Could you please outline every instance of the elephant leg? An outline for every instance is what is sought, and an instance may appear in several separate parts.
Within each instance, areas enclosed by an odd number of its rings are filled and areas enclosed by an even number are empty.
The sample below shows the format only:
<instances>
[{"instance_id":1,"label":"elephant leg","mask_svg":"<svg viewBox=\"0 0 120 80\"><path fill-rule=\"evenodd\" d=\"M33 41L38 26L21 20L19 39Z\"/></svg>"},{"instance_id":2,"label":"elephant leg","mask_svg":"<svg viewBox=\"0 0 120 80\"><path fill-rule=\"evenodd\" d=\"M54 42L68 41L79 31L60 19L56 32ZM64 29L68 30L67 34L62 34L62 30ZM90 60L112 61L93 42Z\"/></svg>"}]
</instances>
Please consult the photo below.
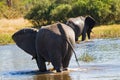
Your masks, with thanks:
<instances>
[{"instance_id":1,"label":"elephant leg","mask_svg":"<svg viewBox=\"0 0 120 80\"><path fill-rule=\"evenodd\" d=\"M70 45L68 48L68 52L64 58L62 62L63 64L63 70L67 70L70 60L72 55L72 51Z\"/></svg>"},{"instance_id":2,"label":"elephant leg","mask_svg":"<svg viewBox=\"0 0 120 80\"><path fill-rule=\"evenodd\" d=\"M39 71L44 72L46 72L47 71L45 61L42 57L40 57L40 56L36 58L37 66L38 64Z\"/></svg>"},{"instance_id":3,"label":"elephant leg","mask_svg":"<svg viewBox=\"0 0 120 80\"><path fill-rule=\"evenodd\" d=\"M88 38L89 39L90 39L90 35L91 31L89 31L87 32Z\"/></svg>"},{"instance_id":4,"label":"elephant leg","mask_svg":"<svg viewBox=\"0 0 120 80\"><path fill-rule=\"evenodd\" d=\"M82 33L82 40L83 42L86 38L86 33Z\"/></svg>"},{"instance_id":5,"label":"elephant leg","mask_svg":"<svg viewBox=\"0 0 120 80\"><path fill-rule=\"evenodd\" d=\"M57 55L51 56L51 60L52 64L54 67L54 68L57 72L61 72L62 66L62 60L60 54L62 54L58 51L54 54L58 54Z\"/></svg>"}]
</instances>

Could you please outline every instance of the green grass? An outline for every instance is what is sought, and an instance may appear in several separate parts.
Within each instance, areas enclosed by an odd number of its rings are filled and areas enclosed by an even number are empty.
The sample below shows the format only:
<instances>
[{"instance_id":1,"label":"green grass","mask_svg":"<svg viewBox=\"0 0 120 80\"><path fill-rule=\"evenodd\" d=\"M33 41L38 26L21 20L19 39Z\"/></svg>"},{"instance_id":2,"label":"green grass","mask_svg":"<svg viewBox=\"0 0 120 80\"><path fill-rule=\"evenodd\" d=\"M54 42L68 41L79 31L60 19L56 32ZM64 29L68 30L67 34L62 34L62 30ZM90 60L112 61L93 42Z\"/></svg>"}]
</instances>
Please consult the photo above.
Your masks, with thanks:
<instances>
[{"instance_id":1,"label":"green grass","mask_svg":"<svg viewBox=\"0 0 120 80\"><path fill-rule=\"evenodd\" d=\"M90 54L86 53L84 53L84 54L80 56L79 60L85 62L90 62L94 60L95 60L94 56Z\"/></svg>"},{"instance_id":2,"label":"green grass","mask_svg":"<svg viewBox=\"0 0 120 80\"><path fill-rule=\"evenodd\" d=\"M11 34L1 34L0 37L0 45L11 44L9 43L14 43L14 42L11 37L13 35Z\"/></svg>"}]
</instances>

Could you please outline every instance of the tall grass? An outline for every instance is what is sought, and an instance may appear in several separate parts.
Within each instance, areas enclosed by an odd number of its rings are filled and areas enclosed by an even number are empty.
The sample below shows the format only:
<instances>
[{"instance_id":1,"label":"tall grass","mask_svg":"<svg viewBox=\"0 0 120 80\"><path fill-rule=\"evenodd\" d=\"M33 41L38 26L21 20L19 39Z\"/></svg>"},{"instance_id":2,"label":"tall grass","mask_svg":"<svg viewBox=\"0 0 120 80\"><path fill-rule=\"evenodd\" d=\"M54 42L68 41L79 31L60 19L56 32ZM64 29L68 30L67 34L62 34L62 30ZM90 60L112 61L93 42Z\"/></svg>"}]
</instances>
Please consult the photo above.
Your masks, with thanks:
<instances>
[{"instance_id":1,"label":"tall grass","mask_svg":"<svg viewBox=\"0 0 120 80\"><path fill-rule=\"evenodd\" d=\"M85 62L91 62L95 60L95 57L92 55L88 53L84 53L80 56L79 60Z\"/></svg>"},{"instance_id":2,"label":"tall grass","mask_svg":"<svg viewBox=\"0 0 120 80\"><path fill-rule=\"evenodd\" d=\"M12 41L11 37L17 30L30 26L31 26L33 25L26 20L22 18L18 18L20 19L9 19L11 20L5 19L1 19L0 22L0 44L4 44L13 43L13 39Z\"/></svg>"},{"instance_id":3,"label":"tall grass","mask_svg":"<svg viewBox=\"0 0 120 80\"><path fill-rule=\"evenodd\" d=\"M120 25L113 24L115 25L108 25L102 26L98 26L94 28L93 28L92 32L93 30L92 36L91 34L92 38L115 38L120 37Z\"/></svg>"},{"instance_id":4,"label":"tall grass","mask_svg":"<svg viewBox=\"0 0 120 80\"><path fill-rule=\"evenodd\" d=\"M13 40L11 39L12 33L13 35L16 31L26 27L32 26L32 24L26 20L22 18L18 18L20 19L9 19L11 20L5 19L0 19L0 44L8 44L13 43ZM105 26L98 26L94 28L93 29L93 33L91 35L92 38L111 38L120 37L120 25L109 25Z\"/></svg>"}]
</instances>

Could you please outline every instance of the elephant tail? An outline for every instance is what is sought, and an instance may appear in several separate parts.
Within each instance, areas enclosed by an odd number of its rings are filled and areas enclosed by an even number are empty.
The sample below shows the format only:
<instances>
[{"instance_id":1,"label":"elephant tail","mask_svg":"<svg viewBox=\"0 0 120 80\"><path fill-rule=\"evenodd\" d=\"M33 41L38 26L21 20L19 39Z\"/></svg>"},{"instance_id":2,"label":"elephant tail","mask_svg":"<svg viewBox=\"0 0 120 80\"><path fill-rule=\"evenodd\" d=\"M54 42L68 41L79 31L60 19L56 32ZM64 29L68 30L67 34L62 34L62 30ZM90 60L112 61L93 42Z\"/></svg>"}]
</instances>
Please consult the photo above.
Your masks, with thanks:
<instances>
[{"instance_id":1,"label":"elephant tail","mask_svg":"<svg viewBox=\"0 0 120 80\"><path fill-rule=\"evenodd\" d=\"M80 68L80 66L79 61L77 57L76 53L72 45L69 40L66 39L66 41L68 44L68 46L69 44L73 52L77 63Z\"/></svg>"}]
</instances>

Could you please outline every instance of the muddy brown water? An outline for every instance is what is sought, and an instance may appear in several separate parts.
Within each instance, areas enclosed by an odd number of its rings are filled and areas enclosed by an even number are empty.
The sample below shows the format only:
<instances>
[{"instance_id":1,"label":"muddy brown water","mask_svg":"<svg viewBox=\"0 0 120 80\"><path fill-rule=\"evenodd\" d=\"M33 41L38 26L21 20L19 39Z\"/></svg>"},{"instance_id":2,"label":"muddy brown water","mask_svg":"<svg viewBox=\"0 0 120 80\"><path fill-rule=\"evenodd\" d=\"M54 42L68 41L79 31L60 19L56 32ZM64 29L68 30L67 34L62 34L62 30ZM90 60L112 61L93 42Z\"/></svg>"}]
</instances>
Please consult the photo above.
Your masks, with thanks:
<instances>
[{"instance_id":1,"label":"muddy brown water","mask_svg":"<svg viewBox=\"0 0 120 80\"><path fill-rule=\"evenodd\" d=\"M31 60L32 58L31 56L27 54L22 50L15 45L8 45L0 46L0 80L120 80L120 38L117 38L113 39L96 39L89 41L85 42L81 42L81 43L76 45L75 48L75 52L77 53L77 57L79 58L84 54L86 53L92 55L92 57L95 59L89 62L85 62L79 59L80 67L78 67L78 66L73 55L69 65L69 71L65 71L61 73L57 73L53 72L54 73L49 73L41 74L38 70L35 60ZM50 65L46 67L51 69L52 65Z\"/></svg>"}]
</instances>

